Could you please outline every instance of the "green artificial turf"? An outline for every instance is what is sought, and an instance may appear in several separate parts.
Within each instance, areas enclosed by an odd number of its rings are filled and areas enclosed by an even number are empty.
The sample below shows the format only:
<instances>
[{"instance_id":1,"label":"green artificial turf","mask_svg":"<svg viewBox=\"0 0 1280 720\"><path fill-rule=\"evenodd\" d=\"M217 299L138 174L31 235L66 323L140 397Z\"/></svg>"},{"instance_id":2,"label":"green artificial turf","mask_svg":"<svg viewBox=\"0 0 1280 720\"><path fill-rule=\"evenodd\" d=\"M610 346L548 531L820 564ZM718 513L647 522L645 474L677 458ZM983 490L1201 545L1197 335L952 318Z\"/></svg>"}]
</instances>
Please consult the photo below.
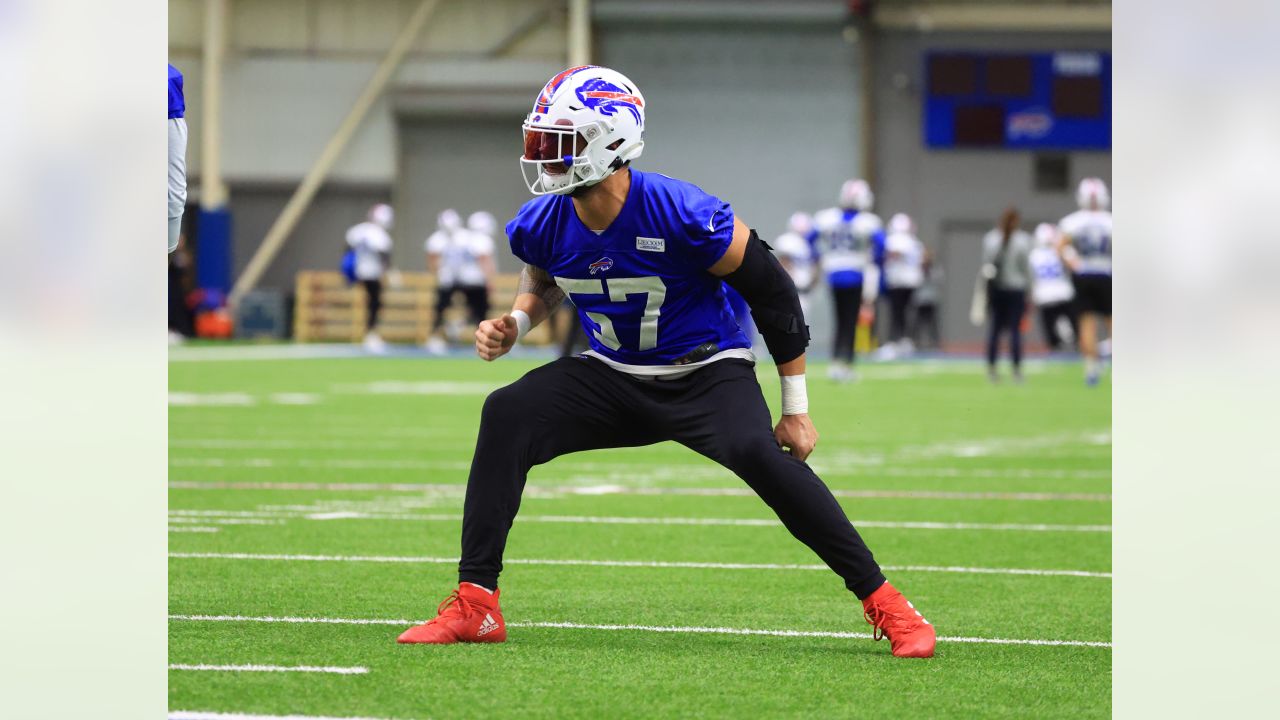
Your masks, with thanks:
<instances>
[{"instance_id":1,"label":"green artificial turf","mask_svg":"<svg viewBox=\"0 0 1280 720\"><path fill-rule=\"evenodd\" d=\"M508 547L502 592L510 640L497 646L398 646L401 620L425 620L455 585L462 496L484 394L542 361L510 358L491 364L462 359L350 358L171 362L170 369L170 663L198 665L361 666L367 675L170 670L169 707L175 711L383 718L526 717L865 717L883 713L936 717L1098 717L1111 714L1110 647L941 642L932 661L894 659L886 643L857 638L791 637L621 629L517 627L522 622L867 633L860 606L830 571L807 568L615 567L584 563L606 561L815 565L819 560L787 533L754 495L689 494L688 489L742 489L740 480L677 444L572 455L534 469ZM1032 364L1026 384L990 386L977 362L927 361L866 366L857 385L831 386L817 363L810 371L811 414L822 438L810 462L838 496L881 563L888 575L947 637L1110 643L1111 635L1110 387L1086 389L1076 364ZM367 624L196 620L176 616L224 616L364 620ZM771 365L760 365L761 386L776 413L778 388ZM1088 576L943 571L939 568L1086 572ZM939 523L961 527L903 527L902 523ZM286 557L182 557L195 554Z\"/></svg>"}]
</instances>

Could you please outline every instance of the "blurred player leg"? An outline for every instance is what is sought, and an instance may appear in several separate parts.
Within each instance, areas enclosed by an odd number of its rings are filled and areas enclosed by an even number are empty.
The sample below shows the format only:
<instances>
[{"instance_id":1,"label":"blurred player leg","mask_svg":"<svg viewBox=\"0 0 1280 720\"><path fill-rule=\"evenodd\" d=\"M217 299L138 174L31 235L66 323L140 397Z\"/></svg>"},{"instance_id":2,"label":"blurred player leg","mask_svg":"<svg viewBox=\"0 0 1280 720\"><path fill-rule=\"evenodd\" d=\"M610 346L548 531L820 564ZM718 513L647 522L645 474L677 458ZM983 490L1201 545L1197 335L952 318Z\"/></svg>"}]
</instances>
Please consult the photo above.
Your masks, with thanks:
<instances>
[{"instance_id":1,"label":"blurred player leg","mask_svg":"<svg viewBox=\"0 0 1280 720\"><path fill-rule=\"evenodd\" d=\"M188 142L188 128L184 118L179 117L168 119L168 252L172 253L177 248L181 227L182 217L187 199L186 154Z\"/></svg>"},{"instance_id":2,"label":"blurred player leg","mask_svg":"<svg viewBox=\"0 0 1280 720\"><path fill-rule=\"evenodd\" d=\"M999 377L997 369L997 363L999 343L999 338L1002 328L1002 308L997 298L994 294L989 297L991 316L989 322L989 328L986 349L986 356L989 381L998 382Z\"/></svg>"},{"instance_id":3,"label":"blurred player leg","mask_svg":"<svg viewBox=\"0 0 1280 720\"><path fill-rule=\"evenodd\" d=\"M447 352L447 343L444 338L444 314L452 303L454 287L450 284L437 287L435 303L427 341L425 346L428 352L441 356Z\"/></svg>"},{"instance_id":4,"label":"blurred player leg","mask_svg":"<svg viewBox=\"0 0 1280 720\"><path fill-rule=\"evenodd\" d=\"M832 297L834 309L835 323L831 365L828 374L830 379L842 382L852 379L852 365L854 361L854 342L861 299L861 285L852 287L832 288Z\"/></svg>"},{"instance_id":5,"label":"blurred player leg","mask_svg":"<svg viewBox=\"0 0 1280 720\"><path fill-rule=\"evenodd\" d=\"M1022 370L1022 322L1026 309L1026 302L1025 293L1020 291L1011 291L1008 296L1008 311L1006 319L1010 336L1011 354L1013 370L1013 379L1015 383L1021 383L1023 379Z\"/></svg>"},{"instance_id":6,"label":"blurred player leg","mask_svg":"<svg viewBox=\"0 0 1280 720\"><path fill-rule=\"evenodd\" d=\"M1063 315L1062 304L1048 304L1040 306L1040 318L1043 335L1051 352L1059 351L1063 345L1063 339L1058 330L1058 321Z\"/></svg>"},{"instance_id":7,"label":"blurred player leg","mask_svg":"<svg viewBox=\"0 0 1280 720\"><path fill-rule=\"evenodd\" d=\"M368 300L368 312L365 343L366 350L376 353L385 352L385 344L376 331L379 316L382 304L382 281L376 280L361 280L367 294Z\"/></svg>"},{"instance_id":8,"label":"blurred player leg","mask_svg":"<svg viewBox=\"0 0 1280 720\"><path fill-rule=\"evenodd\" d=\"M465 299L468 307L469 316L468 320L471 325L477 325L487 317L490 305L487 286L468 286L464 288Z\"/></svg>"}]
</instances>

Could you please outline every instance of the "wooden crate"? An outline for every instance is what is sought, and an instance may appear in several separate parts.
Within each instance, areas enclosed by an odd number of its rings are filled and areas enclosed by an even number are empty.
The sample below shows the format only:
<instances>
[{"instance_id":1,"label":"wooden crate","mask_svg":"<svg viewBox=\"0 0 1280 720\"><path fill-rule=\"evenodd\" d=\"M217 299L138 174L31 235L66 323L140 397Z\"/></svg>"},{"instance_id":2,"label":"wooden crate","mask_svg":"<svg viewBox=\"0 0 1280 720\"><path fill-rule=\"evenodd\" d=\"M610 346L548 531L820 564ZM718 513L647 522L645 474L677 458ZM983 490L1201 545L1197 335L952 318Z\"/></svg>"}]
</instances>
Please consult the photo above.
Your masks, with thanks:
<instances>
[{"instance_id":1,"label":"wooden crate","mask_svg":"<svg viewBox=\"0 0 1280 720\"><path fill-rule=\"evenodd\" d=\"M359 342L363 340L368 310L367 296L361 284L350 284L338 271L300 271L296 279L296 300L294 318L294 338L302 342ZM376 331L388 342L421 343L428 337L436 298L435 277L425 272L400 272L401 282L397 288L384 284L383 302ZM494 277L490 316L494 316L511 307L519 278L518 274L502 274ZM551 341L545 324L530 332L522 342L541 346ZM457 295L454 304L445 311L445 322L465 320L467 310ZM462 337L469 338L473 330L467 329Z\"/></svg>"}]
</instances>

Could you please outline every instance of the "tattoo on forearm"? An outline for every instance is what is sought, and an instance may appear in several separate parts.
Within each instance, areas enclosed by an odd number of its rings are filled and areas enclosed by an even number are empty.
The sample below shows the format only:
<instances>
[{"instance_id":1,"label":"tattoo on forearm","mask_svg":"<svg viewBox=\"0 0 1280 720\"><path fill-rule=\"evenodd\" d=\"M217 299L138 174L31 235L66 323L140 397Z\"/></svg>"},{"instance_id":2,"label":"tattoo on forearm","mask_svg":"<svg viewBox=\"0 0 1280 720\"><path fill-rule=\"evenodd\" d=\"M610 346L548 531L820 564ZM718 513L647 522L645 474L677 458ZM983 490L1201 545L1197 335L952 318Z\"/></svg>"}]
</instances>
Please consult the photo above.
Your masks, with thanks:
<instances>
[{"instance_id":1,"label":"tattoo on forearm","mask_svg":"<svg viewBox=\"0 0 1280 720\"><path fill-rule=\"evenodd\" d=\"M543 269L527 264L521 273L517 289L517 295L526 293L534 295L543 301L549 315L555 312L563 302L565 295L549 274Z\"/></svg>"}]
</instances>

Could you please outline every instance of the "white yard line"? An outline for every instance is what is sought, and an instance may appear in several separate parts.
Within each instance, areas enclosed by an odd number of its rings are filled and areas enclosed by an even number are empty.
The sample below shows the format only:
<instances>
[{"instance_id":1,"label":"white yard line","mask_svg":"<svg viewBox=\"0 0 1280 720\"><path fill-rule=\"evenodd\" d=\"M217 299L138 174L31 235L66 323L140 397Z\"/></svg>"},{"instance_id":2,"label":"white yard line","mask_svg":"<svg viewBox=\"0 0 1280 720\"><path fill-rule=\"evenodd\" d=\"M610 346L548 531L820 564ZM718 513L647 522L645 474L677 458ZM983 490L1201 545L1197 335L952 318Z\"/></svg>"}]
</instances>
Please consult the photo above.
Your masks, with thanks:
<instances>
[{"instance_id":1,"label":"white yard line","mask_svg":"<svg viewBox=\"0 0 1280 720\"><path fill-rule=\"evenodd\" d=\"M384 717L334 717L327 715L248 715L243 712L212 712L204 710L169 710L169 720L391 720Z\"/></svg>"},{"instance_id":2,"label":"white yard line","mask_svg":"<svg viewBox=\"0 0 1280 720\"><path fill-rule=\"evenodd\" d=\"M215 533L220 532L220 528L216 527L198 526L189 526L182 525L178 526L168 526L168 532L173 533Z\"/></svg>"},{"instance_id":3,"label":"white yard line","mask_svg":"<svg viewBox=\"0 0 1280 720\"><path fill-rule=\"evenodd\" d=\"M505 565L560 566L690 569L819 571L830 571L826 565L816 564L732 563L664 561L555 559L504 559ZM457 564L457 557L316 555L306 554L213 553L190 552L170 552L168 557L178 559L213 559L303 562L337 562L409 564ZM909 566L882 566L885 571L944 573L1112 578L1112 573L1074 570L945 566Z\"/></svg>"},{"instance_id":4,"label":"white yard line","mask_svg":"<svg viewBox=\"0 0 1280 720\"><path fill-rule=\"evenodd\" d=\"M950 478L954 477L1008 479L1110 479L1111 470L1059 470L1048 468L979 468L949 466L931 467L903 467L872 463L855 464L843 462L838 458L823 457L809 463L819 475ZM364 470L406 470L464 471L470 469L470 462L463 460L439 461L393 459L332 458L328 459L245 457L171 457L168 462L171 467L224 467L270 469L279 468ZM586 470L568 463L558 468L579 485L605 484L624 479L635 481L657 481L695 477L719 478L733 476L728 470L714 466L674 464L647 471L624 465L612 465L602 470Z\"/></svg>"},{"instance_id":5,"label":"white yard line","mask_svg":"<svg viewBox=\"0 0 1280 720\"><path fill-rule=\"evenodd\" d=\"M461 521L461 514L408 513L356 511L336 513L330 512L229 511L173 509L169 511L171 517L191 516L198 517L251 517L289 519L340 520L445 521ZM544 515L521 515L518 519L522 522L619 525L642 525L737 526L770 527L782 525L779 520L770 518L647 517ZM869 528L925 530L1111 533L1111 525L1081 525L899 521L861 520L857 519L851 521L856 527Z\"/></svg>"},{"instance_id":6,"label":"white yard line","mask_svg":"<svg viewBox=\"0 0 1280 720\"><path fill-rule=\"evenodd\" d=\"M196 490L262 490L340 492L398 492L421 493L432 492L464 494L467 485L456 483L332 483L310 482L220 482L172 481L167 485L171 489ZM835 489L831 492L838 497L867 499L974 500L1111 502L1111 494L1097 493L998 492L937 491L931 490L845 490ZM752 489L743 487L636 487L613 484L580 486L574 485L544 486L530 483L525 489L572 496L637 495L641 496L758 497Z\"/></svg>"},{"instance_id":7,"label":"white yard line","mask_svg":"<svg viewBox=\"0 0 1280 720\"><path fill-rule=\"evenodd\" d=\"M869 639L873 636L869 633L825 631L781 630L688 626L660 626L617 624L585 624L581 623L524 621L506 623L509 628L548 628L617 631L640 631L662 633L743 635L761 636ZM211 622L305 623L372 625L409 625L426 622L422 620L360 618L274 617L191 615L170 615L168 619L178 621ZM1111 642L1050 639L1021 639L939 636L940 642L1016 645L1065 646L1111 648Z\"/></svg>"},{"instance_id":8,"label":"white yard line","mask_svg":"<svg viewBox=\"0 0 1280 720\"><path fill-rule=\"evenodd\" d=\"M168 362L211 361L276 360L360 357L366 355L361 346L352 344L279 344L277 345L211 347L177 347L168 349Z\"/></svg>"},{"instance_id":9,"label":"white yard line","mask_svg":"<svg viewBox=\"0 0 1280 720\"><path fill-rule=\"evenodd\" d=\"M383 395L427 395L431 396L446 395L450 396L465 395L487 395L500 387L500 384L470 381L402 381L390 380L356 384L333 385L331 391L337 393Z\"/></svg>"},{"instance_id":10,"label":"white yard line","mask_svg":"<svg viewBox=\"0 0 1280 720\"><path fill-rule=\"evenodd\" d=\"M277 519L224 517L197 517L171 514L168 520L169 523L197 523L223 525L275 525L282 524L283 520Z\"/></svg>"},{"instance_id":11,"label":"white yard line","mask_svg":"<svg viewBox=\"0 0 1280 720\"><path fill-rule=\"evenodd\" d=\"M168 670L197 671L265 672L296 672L350 675L367 674L369 669L365 667L301 666L282 666L249 664L239 665L187 664L168 664Z\"/></svg>"}]
</instances>

